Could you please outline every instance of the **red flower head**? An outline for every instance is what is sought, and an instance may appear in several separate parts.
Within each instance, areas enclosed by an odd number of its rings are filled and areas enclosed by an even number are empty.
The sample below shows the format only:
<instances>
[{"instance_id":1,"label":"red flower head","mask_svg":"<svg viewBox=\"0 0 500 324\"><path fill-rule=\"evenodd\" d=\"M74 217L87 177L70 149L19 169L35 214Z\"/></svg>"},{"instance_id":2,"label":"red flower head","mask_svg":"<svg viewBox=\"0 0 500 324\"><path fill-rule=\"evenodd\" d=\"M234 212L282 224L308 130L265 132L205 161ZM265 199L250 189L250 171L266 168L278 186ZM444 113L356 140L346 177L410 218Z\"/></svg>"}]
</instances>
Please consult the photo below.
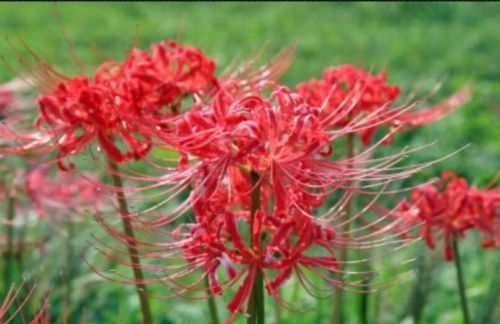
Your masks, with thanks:
<instances>
[{"instance_id":1,"label":"red flower head","mask_svg":"<svg viewBox=\"0 0 500 324\"><path fill-rule=\"evenodd\" d=\"M214 76L215 63L209 59L199 50L188 47L183 47L172 41L167 41L152 45L152 53L134 49L124 63L112 62L105 63L98 68L93 79L82 77L75 77L58 84L52 92L39 98L40 116L37 125L47 124L58 139L59 158L82 151L95 138L103 150L114 162L121 163L133 158L140 159L148 153L152 146L151 135L171 117L171 110L180 106L184 96L200 91L215 84L216 80ZM125 150L119 146L124 144Z\"/></svg>"},{"instance_id":2,"label":"red flower head","mask_svg":"<svg viewBox=\"0 0 500 324\"><path fill-rule=\"evenodd\" d=\"M216 63L207 57L201 50L186 46L180 46L174 41L166 41L151 45L151 53L134 48L124 63L110 62L103 64L96 73L95 79L97 83L102 83L114 91L122 98L133 102L133 107L141 113L159 113L162 108L173 104L180 105L180 101L184 95L198 93L216 86L218 82L215 76ZM160 115L152 117L158 118Z\"/></svg>"},{"instance_id":3,"label":"red flower head","mask_svg":"<svg viewBox=\"0 0 500 324\"><path fill-rule=\"evenodd\" d=\"M320 106L324 104L325 99L328 99L326 105L333 108L339 106L346 98L351 91L357 87L362 88L364 92L357 101L351 113L356 115L363 113L368 113L379 108L384 105L391 104L397 99L400 94L400 90L399 86L386 84L386 71L381 71L379 75L372 75L367 72L352 65L342 65L335 68L331 67L324 70L323 79L319 80L313 80L297 85L297 91L305 96L311 105ZM348 124L348 119L339 121L339 124Z\"/></svg>"},{"instance_id":4,"label":"red flower head","mask_svg":"<svg viewBox=\"0 0 500 324\"><path fill-rule=\"evenodd\" d=\"M304 96L309 104L316 106L326 105L322 111L326 117L334 111L338 114L338 107L343 106L343 110L349 113L344 113L343 118L335 120L329 127L343 127L360 115L372 115L374 120L378 119L378 124L372 127L368 127L357 132L360 136L363 145L369 145L379 126L400 129L416 127L433 122L443 117L448 113L459 107L468 100L470 93L469 88L464 88L449 99L433 107L416 112L409 112L407 107L397 108L391 108L398 98L401 91L399 86L386 83L386 73L383 69L378 75L373 75L352 65L342 65L337 67L332 67L325 69L322 80L311 80L297 85L296 90ZM391 137L387 137L386 143L390 142Z\"/></svg>"},{"instance_id":5,"label":"red flower head","mask_svg":"<svg viewBox=\"0 0 500 324\"><path fill-rule=\"evenodd\" d=\"M409 199L402 202L396 210L387 214L401 219L404 225L410 227L421 223L422 227L419 234L424 238L430 248L436 248L435 237L436 231L442 234L445 250L446 260L454 260L452 241L454 237L463 237L467 231L475 229L482 234L484 247L500 246L500 221L499 217L500 207L500 193L499 189L482 190L469 186L466 180L450 172L444 172L438 184L427 184L414 189Z\"/></svg>"}]
</instances>

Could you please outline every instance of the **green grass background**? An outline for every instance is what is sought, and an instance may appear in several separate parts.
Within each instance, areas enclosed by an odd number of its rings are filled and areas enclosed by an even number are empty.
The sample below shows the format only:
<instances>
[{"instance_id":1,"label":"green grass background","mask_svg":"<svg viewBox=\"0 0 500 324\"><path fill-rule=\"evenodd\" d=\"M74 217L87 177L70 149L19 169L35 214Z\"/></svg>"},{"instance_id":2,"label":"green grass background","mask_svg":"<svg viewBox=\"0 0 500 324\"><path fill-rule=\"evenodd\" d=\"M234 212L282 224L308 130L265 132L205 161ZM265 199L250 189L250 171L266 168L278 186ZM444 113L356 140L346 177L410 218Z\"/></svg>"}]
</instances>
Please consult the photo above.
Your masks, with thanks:
<instances>
[{"instance_id":1,"label":"green grass background","mask_svg":"<svg viewBox=\"0 0 500 324\"><path fill-rule=\"evenodd\" d=\"M180 36L181 41L204 49L209 56L216 58L221 69L237 57L244 58L267 43L268 56L291 44L298 46L294 61L282 81L290 85L314 77L320 77L323 67L350 62L375 71L385 66L389 73L389 80L400 84L408 91L419 81L429 90L436 82L444 81L443 89L432 99L436 102L467 83L474 88L474 96L470 103L444 120L399 137L392 151L407 145L415 146L437 141L433 147L420 152L412 158L413 162L436 159L469 144L465 151L421 173L416 177L422 179L437 175L443 170L454 170L479 186L485 184L500 170L500 5L496 3L249 3L59 3L57 9L49 3L0 3L0 53L5 64L0 64L0 80L7 80L16 74L9 66L15 65L20 72L18 57L26 55L26 49L17 54L12 45L19 47L18 35L44 59L68 74L77 72L56 17L58 11L68 38L89 71L105 58L122 59L130 47L136 33L141 47L146 47L152 42ZM137 304L132 288L100 282L82 264L81 277L75 286L79 293L74 309L77 314L84 314L86 323L135 323L138 319ZM454 283L454 270L451 264L440 264L438 277L424 316L425 323L461 323ZM467 263L466 268L472 311L478 313L495 272L490 267L499 252L477 253L478 239L471 236L464 245ZM175 301L155 301L154 310L160 323L191 323L205 316L205 303ZM306 313L283 312L283 323L326 323L329 313L328 301L317 304L308 298L302 290L297 297L305 302ZM396 322L407 292L414 283L411 279L383 293L382 323ZM349 313L356 314L355 296L349 296ZM80 243L85 245L86 239L81 238ZM57 312L57 303L51 307ZM351 322L358 321L353 314ZM274 317L269 310L269 320ZM293 294L293 287L286 292Z\"/></svg>"}]
</instances>

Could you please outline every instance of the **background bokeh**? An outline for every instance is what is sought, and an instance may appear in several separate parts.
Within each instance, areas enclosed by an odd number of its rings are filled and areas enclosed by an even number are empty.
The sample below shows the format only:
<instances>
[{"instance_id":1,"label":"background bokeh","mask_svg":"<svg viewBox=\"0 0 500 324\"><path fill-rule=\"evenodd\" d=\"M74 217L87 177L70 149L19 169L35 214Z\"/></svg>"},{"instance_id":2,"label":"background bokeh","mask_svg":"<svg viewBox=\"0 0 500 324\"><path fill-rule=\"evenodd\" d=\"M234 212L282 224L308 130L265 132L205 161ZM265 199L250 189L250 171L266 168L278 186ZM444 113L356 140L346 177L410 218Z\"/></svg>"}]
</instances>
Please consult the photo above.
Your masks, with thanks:
<instances>
[{"instance_id":1,"label":"background bokeh","mask_svg":"<svg viewBox=\"0 0 500 324\"><path fill-rule=\"evenodd\" d=\"M387 152L396 151L407 145L414 147L429 143L436 144L411 156L411 162L434 160L468 145L465 150L417 175L415 180L437 176L443 170L453 170L477 185L487 184L500 169L500 3L444 3L247 3L61 3L57 5L32 3L1 3L0 8L0 56L0 81L6 81L22 71L20 60L29 56L20 38L43 59L68 75L78 72L78 67L64 39L64 33L89 72L103 60L123 58L136 39L141 48L165 38L178 38L184 43L203 48L209 56L216 58L221 70L236 57L242 60L265 45L267 57L294 43L297 49L294 61L282 80L285 84L292 85L310 78L320 78L323 68L329 65L352 63L374 71L386 68L391 82L400 84L407 93L419 82L425 91L442 81L443 87L430 101L437 102L467 83L474 88L473 99L461 109L443 120L399 137ZM133 288L105 282L79 261L79 276L74 285L76 293L73 311L82 318L82 323L135 323L138 319L138 307ZM463 243L465 269L472 312L478 318L487 311L493 324L499 314L483 309L490 306L485 300L493 286L498 288L498 251L479 252L479 240L472 236ZM439 255L433 260L434 276L423 319L423 323L459 323L461 316L456 292L453 265L443 263ZM282 323L326 323L330 312L329 300L317 303L291 281L284 293L286 298L302 303L295 311L282 310ZM206 317L205 303L174 300L154 301L154 311L160 323L189 323ZM402 320L406 299L416 280L416 275L376 295L380 303L379 323L394 323ZM55 273L64 260L64 254L48 253L43 256L47 273ZM88 253L86 233L92 231L91 224L76 239L81 253ZM357 294L348 294L352 323L356 323ZM60 299L55 288L52 308L57 315ZM269 319L273 319L272 305L268 305ZM47 249L58 250L59 242ZM161 292L162 287L155 287L154 292ZM35 268L39 260L31 260Z\"/></svg>"}]
</instances>

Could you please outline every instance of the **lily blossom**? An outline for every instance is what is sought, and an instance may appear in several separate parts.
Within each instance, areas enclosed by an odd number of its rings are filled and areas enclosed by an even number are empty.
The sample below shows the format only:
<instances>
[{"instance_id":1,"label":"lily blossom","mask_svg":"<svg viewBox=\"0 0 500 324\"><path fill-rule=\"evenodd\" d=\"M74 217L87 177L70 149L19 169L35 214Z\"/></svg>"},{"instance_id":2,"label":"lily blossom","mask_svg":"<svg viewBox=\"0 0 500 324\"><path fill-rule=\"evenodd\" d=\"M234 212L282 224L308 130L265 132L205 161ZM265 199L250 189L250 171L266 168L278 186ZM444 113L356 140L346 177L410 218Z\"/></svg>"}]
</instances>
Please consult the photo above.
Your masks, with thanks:
<instances>
[{"instance_id":1,"label":"lily blossom","mask_svg":"<svg viewBox=\"0 0 500 324\"><path fill-rule=\"evenodd\" d=\"M486 190L470 186L465 179L451 172L444 172L436 184L430 183L415 188L408 199L401 201L395 209L390 212L379 208L379 211L401 220L404 225L409 227L421 224L421 231L410 235L423 237L430 248L434 249L436 245L436 235L442 238L446 260L450 261L454 259L452 244L453 237L463 237L471 230L477 230L483 238L483 248L500 247L500 192L498 188Z\"/></svg>"},{"instance_id":2,"label":"lily blossom","mask_svg":"<svg viewBox=\"0 0 500 324\"><path fill-rule=\"evenodd\" d=\"M322 79L313 79L296 85L296 91L303 95L309 104L314 105L326 104L321 114L330 115L343 101L350 100L349 96L353 92L360 92L359 97L351 110L333 123L330 127L342 127L360 115L369 115L381 109L386 114L393 114L389 119L379 118L379 124L356 132L360 137L361 142L365 145L369 145L373 140L374 136L379 128L386 128L390 130L401 131L418 127L437 121L458 108L468 101L471 95L470 87L464 87L447 99L436 105L418 110L410 109L406 107L395 107L394 105L401 93L401 86L386 83L387 75L385 69L375 75L353 65L342 65L335 67L329 67L324 70ZM385 144L392 142L392 136L386 138Z\"/></svg>"}]
</instances>

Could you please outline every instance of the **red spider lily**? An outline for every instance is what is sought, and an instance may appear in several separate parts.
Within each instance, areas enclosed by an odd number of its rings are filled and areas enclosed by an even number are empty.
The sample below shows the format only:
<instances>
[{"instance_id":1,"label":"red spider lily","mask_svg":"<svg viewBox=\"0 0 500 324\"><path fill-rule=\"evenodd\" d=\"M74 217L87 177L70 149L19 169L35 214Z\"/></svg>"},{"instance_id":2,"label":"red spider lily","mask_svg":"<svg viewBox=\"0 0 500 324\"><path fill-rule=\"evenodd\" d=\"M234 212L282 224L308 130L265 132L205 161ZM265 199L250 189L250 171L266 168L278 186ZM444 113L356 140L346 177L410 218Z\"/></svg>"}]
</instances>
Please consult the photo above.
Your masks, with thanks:
<instances>
[{"instance_id":1,"label":"red spider lily","mask_svg":"<svg viewBox=\"0 0 500 324\"><path fill-rule=\"evenodd\" d=\"M402 219L401 226L414 226L421 223L422 227L418 235L424 238L430 248L434 249L436 245L435 238L436 231L442 235L446 260L450 261L454 259L452 244L453 237L464 237L466 232L473 229L478 230L483 237L483 247L500 247L500 193L499 189L483 190L469 186L466 180L450 172L444 172L436 185L431 183L415 188L408 200L403 200L394 211L387 212L389 215Z\"/></svg>"},{"instance_id":2,"label":"red spider lily","mask_svg":"<svg viewBox=\"0 0 500 324\"><path fill-rule=\"evenodd\" d=\"M201 51L187 46L183 47L170 40L152 45L152 54L137 49L133 50L124 63L110 62L102 64L95 73L93 79L82 77L66 78L53 71L50 77L45 76L48 84L56 84L47 93L39 98L40 116L36 123L38 131L21 134L3 129L2 134L13 141L21 142L21 146L8 151L15 153L38 150L37 154L45 154L54 149L58 149L58 164L63 169L68 169L60 162L63 157L81 152L95 139L113 162L121 163L133 158L139 159L150 151L152 144L150 133L170 116L169 106L180 106L183 96L214 86L216 82L214 75L215 63L204 55ZM6 128L10 130L17 120L9 120ZM54 145L52 138L56 138ZM57 83L53 80L62 80Z\"/></svg>"},{"instance_id":3,"label":"red spider lily","mask_svg":"<svg viewBox=\"0 0 500 324\"><path fill-rule=\"evenodd\" d=\"M36 286L33 286L29 291L25 299L16 304L16 308L12 310L14 304L21 293L22 287L19 287L16 291L15 287L11 287L7 293L3 300L0 304L0 322L7 324L12 322L16 317L32 298L35 293ZM47 298L44 298L41 305L38 310L29 323L34 324L49 324L50 322L49 303Z\"/></svg>"},{"instance_id":4,"label":"red spider lily","mask_svg":"<svg viewBox=\"0 0 500 324\"><path fill-rule=\"evenodd\" d=\"M215 63L204 55L201 51L193 48L180 46L170 40L152 45L152 54L137 49L133 50L124 63L112 62L105 63L98 68L92 80L85 77L74 77L56 85L53 91L39 98L40 114L37 125L47 124L53 134L58 137L59 158L82 151L92 140L97 140L100 146L110 159L117 163L121 163L131 159L139 159L145 156L152 147L151 130L160 127L162 122L172 116L169 109L180 105L183 97L213 85L216 81L214 75ZM119 141L128 148L124 150L119 147Z\"/></svg>"},{"instance_id":5,"label":"red spider lily","mask_svg":"<svg viewBox=\"0 0 500 324\"><path fill-rule=\"evenodd\" d=\"M34 168L27 172L25 182L25 186L27 194L31 201L35 206L40 217L45 217L48 210L59 210L78 209L88 207L93 207L98 208L102 201L102 191L97 182L90 180L93 177L89 175L81 176L75 176L75 174L67 173L60 174L55 178L50 178L50 168L46 166Z\"/></svg>"},{"instance_id":6,"label":"red spider lily","mask_svg":"<svg viewBox=\"0 0 500 324\"><path fill-rule=\"evenodd\" d=\"M383 69L378 75L373 75L352 65L342 65L337 67L332 67L325 69L321 80L312 80L299 84L296 88L306 99L309 104L318 106L325 104L325 109L321 112L325 115L329 115L340 106L340 104L348 99L351 92L356 91L361 92L358 99L349 113L345 113L343 118L337 120L331 127L342 127L361 114L370 114L382 108L387 114L392 113L392 117L380 123L376 126L358 131L361 141L365 146L370 144L379 126L397 129L399 130L421 126L438 120L464 104L470 96L469 88L464 88L448 99L437 105L415 112L391 108L400 95L401 91L399 86L386 83L386 73ZM393 137L387 137L385 142L389 143Z\"/></svg>"},{"instance_id":7,"label":"red spider lily","mask_svg":"<svg viewBox=\"0 0 500 324\"><path fill-rule=\"evenodd\" d=\"M359 218L363 210L345 219L343 209L354 192L380 195L371 188L383 186L412 174L427 165L404 168L395 167L405 153L378 159L369 159L372 147L350 159L340 160L331 159L336 139L356 129L363 129L379 123L370 115L350 121L344 128L330 130L331 117L323 118L321 114L322 106L311 106L301 95L281 86L275 86L274 91L269 98L257 93L247 94L222 88L210 103L200 102L190 110L175 117L173 130L161 138L181 153L179 168L164 168L165 173L158 178L130 175L128 178L156 182L146 188L172 186L168 191L169 197L159 205L167 203L184 190L192 188L190 197L169 214L145 216L155 208L129 215L139 228L148 233L168 225L192 207L196 217L196 222L179 226L167 240L165 235L144 240L128 237L103 221L105 228L127 246L131 247L131 241L140 246L136 251L145 259L167 261L168 265L146 264L143 269L164 274L141 283L159 281L171 283L179 288L180 293L192 290L203 278L186 287L176 281L201 269L210 282L211 294L218 294L241 279L243 282L228 306L234 317L248 302L257 274L262 273L268 293L279 299L278 290L295 272L306 287L311 284L304 272L312 272L329 283L345 287L361 287L360 281L348 283L332 279L331 273L341 271L348 261L335 259L335 249L344 248L364 249L394 243L378 237L394 228L389 226L381 230L369 233L354 230L348 242L336 229ZM338 194L340 198L329 210L318 211L332 194ZM103 252L124 265L135 266L115 255L124 252L115 248L113 253ZM252 195L258 189L259 205L254 207ZM364 183L354 188L353 184L360 181ZM221 275L226 276L227 280L217 279ZM176 264L181 251L183 258Z\"/></svg>"},{"instance_id":8,"label":"red spider lily","mask_svg":"<svg viewBox=\"0 0 500 324\"><path fill-rule=\"evenodd\" d=\"M141 117L152 117L145 113L159 113L160 109L173 103L180 104L175 102L187 94L194 94L211 87L216 87L218 82L214 74L216 66L214 61L205 56L201 50L186 46L180 46L174 41L166 41L151 45L151 54L145 51L134 49L124 63L110 62L103 64L96 73L95 77L96 83L103 83L113 91L115 95L125 101L131 101L131 108L141 111ZM158 115L153 117L163 117L162 112Z\"/></svg>"}]
</instances>

